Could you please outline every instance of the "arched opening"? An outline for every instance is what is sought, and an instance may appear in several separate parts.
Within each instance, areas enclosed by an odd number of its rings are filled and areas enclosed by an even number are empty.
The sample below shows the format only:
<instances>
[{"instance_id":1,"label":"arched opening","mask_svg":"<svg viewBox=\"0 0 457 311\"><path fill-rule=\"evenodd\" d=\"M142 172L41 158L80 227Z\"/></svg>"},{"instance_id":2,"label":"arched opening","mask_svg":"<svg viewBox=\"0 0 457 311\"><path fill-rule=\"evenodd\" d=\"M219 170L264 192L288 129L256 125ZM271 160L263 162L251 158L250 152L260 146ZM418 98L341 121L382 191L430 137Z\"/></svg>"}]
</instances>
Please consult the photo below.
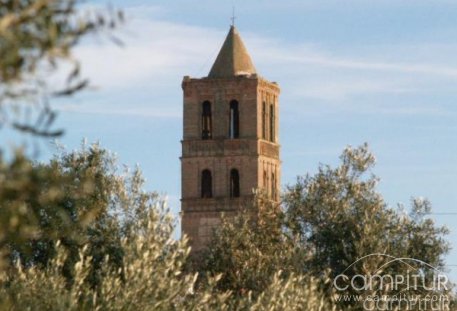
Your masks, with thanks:
<instances>
[{"instance_id":1,"label":"arched opening","mask_svg":"<svg viewBox=\"0 0 457 311\"><path fill-rule=\"evenodd\" d=\"M201 197L204 198L211 198L212 196L212 175L210 170L206 169L202 171L201 178Z\"/></svg>"},{"instance_id":2,"label":"arched opening","mask_svg":"<svg viewBox=\"0 0 457 311\"><path fill-rule=\"evenodd\" d=\"M271 142L275 142L275 119L274 106L272 103L270 106L270 140Z\"/></svg>"},{"instance_id":3,"label":"arched opening","mask_svg":"<svg viewBox=\"0 0 457 311\"><path fill-rule=\"evenodd\" d=\"M237 169L232 169L230 172L230 197L234 198L239 197L240 197L240 182L239 173Z\"/></svg>"},{"instance_id":4,"label":"arched opening","mask_svg":"<svg viewBox=\"0 0 457 311\"><path fill-rule=\"evenodd\" d=\"M230 103L229 127L229 137L230 139L234 139L239 138L239 106L237 101L233 99Z\"/></svg>"},{"instance_id":5,"label":"arched opening","mask_svg":"<svg viewBox=\"0 0 457 311\"><path fill-rule=\"evenodd\" d=\"M202 103L202 139L206 140L212 138L212 120L211 103L208 101L206 101Z\"/></svg>"}]
</instances>

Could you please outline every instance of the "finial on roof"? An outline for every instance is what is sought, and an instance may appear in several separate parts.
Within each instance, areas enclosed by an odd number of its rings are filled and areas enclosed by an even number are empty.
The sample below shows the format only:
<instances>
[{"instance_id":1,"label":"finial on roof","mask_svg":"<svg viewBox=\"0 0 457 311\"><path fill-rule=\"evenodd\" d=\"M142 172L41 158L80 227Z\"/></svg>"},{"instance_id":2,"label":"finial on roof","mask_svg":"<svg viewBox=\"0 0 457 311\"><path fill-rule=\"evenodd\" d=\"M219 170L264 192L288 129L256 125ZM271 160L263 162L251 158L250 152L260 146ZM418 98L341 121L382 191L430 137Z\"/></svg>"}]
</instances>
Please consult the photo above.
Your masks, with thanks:
<instances>
[{"instance_id":1,"label":"finial on roof","mask_svg":"<svg viewBox=\"0 0 457 311\"><path fill-rule=\"evenodd\" d=\"M208 77L213 78L228 78L240 75L247 75L256 74L256 70L253 64L249 54L237 30L234 25L232 25L220 51L209 73Z\"/></svg>"},{"instance_id":2,"label":"finial on roof","mask_svg":"<svg viewBox=\"0 0 457 311\"><path fill-rule=\"evenodd\" d=\"M232 20L231 26L233 26L234 28L235 24L235 18L236 20L235 11L235 6L232 6L232 13L231 22Z\"/></svg>"}]
</instances>

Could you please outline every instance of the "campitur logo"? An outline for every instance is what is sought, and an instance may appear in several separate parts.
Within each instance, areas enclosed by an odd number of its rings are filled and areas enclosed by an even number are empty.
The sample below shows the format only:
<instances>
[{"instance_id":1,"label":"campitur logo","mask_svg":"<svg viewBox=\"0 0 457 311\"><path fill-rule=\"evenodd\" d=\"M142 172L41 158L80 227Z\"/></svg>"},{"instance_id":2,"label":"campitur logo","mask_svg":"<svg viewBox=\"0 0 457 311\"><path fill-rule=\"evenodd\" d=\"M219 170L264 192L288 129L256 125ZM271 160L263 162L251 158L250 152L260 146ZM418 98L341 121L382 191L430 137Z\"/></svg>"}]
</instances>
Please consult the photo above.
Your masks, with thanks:
<instances>
[{"instance_id":1,"label":"campitur logo","mask_svg":"<svg viewBox=\"0 0 457 311\"><path fill-rule=\"evenodd\" d=\"M402 258L376 253L362 257L350 265L333 279L333 286L335 290L334 298L337 302L351 304L362 304L364 310L450 310L450 283L447 275L435 267L421 260L412 258Z\"/></svg>"}]
</instances>

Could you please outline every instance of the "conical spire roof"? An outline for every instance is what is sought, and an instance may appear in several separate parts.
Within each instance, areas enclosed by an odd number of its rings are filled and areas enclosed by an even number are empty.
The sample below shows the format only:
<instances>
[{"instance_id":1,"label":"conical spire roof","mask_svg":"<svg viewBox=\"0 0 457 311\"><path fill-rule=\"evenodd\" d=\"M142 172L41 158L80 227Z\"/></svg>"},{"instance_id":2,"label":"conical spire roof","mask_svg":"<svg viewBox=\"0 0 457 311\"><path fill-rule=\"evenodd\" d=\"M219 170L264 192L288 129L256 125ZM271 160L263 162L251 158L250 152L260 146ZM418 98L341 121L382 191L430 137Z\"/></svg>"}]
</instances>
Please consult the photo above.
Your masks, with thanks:
<instances>
[{"instance_id":1,"label":"conical spire roof","mask_svg":"<svg viewBox=\"0 0 457 311\"><path fill-rule=\"evenodd\" d=\"M234 77L238 75L245 75L256 74L256 70L253 64L249 54L245 46L244 45L237 29L232 25L223 45L209 73L208 77L213 78L227 78Z\"/></svg>"}]
</instances>

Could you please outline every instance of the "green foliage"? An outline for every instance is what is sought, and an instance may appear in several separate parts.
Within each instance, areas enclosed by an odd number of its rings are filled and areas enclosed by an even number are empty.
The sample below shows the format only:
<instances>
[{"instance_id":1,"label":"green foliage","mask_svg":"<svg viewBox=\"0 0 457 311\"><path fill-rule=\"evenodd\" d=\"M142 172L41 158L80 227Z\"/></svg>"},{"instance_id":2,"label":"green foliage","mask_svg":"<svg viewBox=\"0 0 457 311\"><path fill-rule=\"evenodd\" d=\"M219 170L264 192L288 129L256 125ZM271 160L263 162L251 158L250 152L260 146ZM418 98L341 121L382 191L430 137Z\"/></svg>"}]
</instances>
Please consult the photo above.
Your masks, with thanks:
<instances>
[{"instance_id":1,"label":"green foliage","mask_svg":"<svg viewBox=\"0 0 457 311\"><path fill-rule=\"evenodd\" d=\"M72 266L82 245L87 245L93 265L90 281L93 286L101 278L100 269L105 256L109 255L109 264L115 269L121 265L123 253L120 240L130 233L130 228L144 222L144 215L157 204L157 194L144 192L142 188L143 180L139 171L119 173L115 158L97 145L93 145L88 148L84 146L82 150L62 155L53 159L49 164L34 164L19 153L11 163L2 162L0 169L0 180L4 180L0 189L0 222L2 222L1 248L4 252L8 251L12 261L20 259L23 265L45 267L55 254L55 244L58 240L70 253L64 273L71 282L72 276Z\"/></svg>"},{"instance_id":2,"label":"green foliage","mask_svg":"<svg viewBox=\"0 0 457 311\"><path fill-rule=\"evenodd\" d=\"M20 219L14 222L17 226L16 231L6 235L4 243L12 247L15 265L2 273L2 301L15 310L26 310L30 308L41 310L70 310L91 309L96 306L105 310L126 309L129 305L134 311L155 301L165 305L161 308L166 310L190 290L194 281L194 276L180 277L180 271L188 252L184 241L172 240L173 220L163 211L163 203L158 200L156 194L142 191L143 180L139 171L118 173L115 159L107 152L94 145L87 148L57 157L47 165L34 164L19 155L9 166L5 166L4 173L10 173L2 188L4 196L0 196L1 220L11 221L11 216L2 211L14 211L18 205L25 209L21 213L28 220ZM24 235L23 225L33 233ZM27 164L21 166L15 164L21 161ZM10 240L19 235L22 240ZM51 183L50 175L54 177L55 182ZM43 199L35 199L39 193ZM31 183L34 187L23 187ZM42 179L33 178L39 175Z\"/></svg>"},{"instance_id":3,"label":"green foliage","mask_svg":"<svg viewBox=\"0 0 457 311\"><path fill-rule=\"evenodd\" d=\"M246 241L235 241L249 248L253 245L251 257L247 257L242 248L236 253L225 253L238 256L232 263L233 270L218 271L214 269L201 276L197 285L197 274L185 272L189 251L185 239L176 241L173 237L174 219L167 213L164 203L155 194L143 191L143 180L139 171L120 173L112 155L95 145L54 158L49 164L36 164L19 155L9 164L3 162L4 174L9 173L4 193L13 193L17 196L2 197L2 210L12 209L11 202L26 209L22 217L30 217L33 221L18 219L17 224L20 233L24 223L34 234L23 234L21 239L7 242L14 248L14 264L7 269L0 269L0 309L17 310L285 310L321 310L333 308L320 290L317 280L296 275L286 269L290 242L281 235L279 211L270 201L259 203L260 209L248 222L242 222L243 236L251 236L248 228L254 225L259 229ZM278 242L285 247L285 251L277 253L275 258L261 257L260 269L256 269L256 256L264 252L272 255ZM241 278L237 292L227 289L238 273ZM32 200L38 192L43 196L43 200ZM7 223L8 217L2 213L0 218ZM22 186L28 182L39 188ZM19 158L26 164L18 167ZM279 272L278 266L284 267L285 272ZM214 267L222 268L216 260ZM56 182L49 182L52 174ZM234 243L230 250L238 250ZM31 178L42 174L42 179ZM263 235L263 246L258 243ZM263 277L261 283L256 279Z\"/></svg>"},{"instance_id":4,"label":"green foliage","mask_svg":"<svg viewBox=\"0 0 457 311\"><path fill-rule=\"evenodd\" d=\"M60 96L69 96L83 89L88 85L88 81L80 76L80 67L78 61L73 58L72 51L75 45L83 38L89 34L113 28L123 20L122 13L110 10L100 11L88 10L82 11L80 4L84 1L76 0L1 0L0 5L0 108L0 125L8 125L18 130L44 136L54 136L61 135L61 131L51 130L50 126L54 120L56 115L49 105L48 100L49 95ZM65 83L60 89L50 90L49 76L59 68L69 68ZM30 104L41 109L35 122L20 119L31 113Z\"/></svg>"},{"instance_id":5,"label":"green foliage","mask_svg":"<svg viewBox=\"0 0 457 311\"><path fill-rule=\"evenodd\" d=\"M273 277L270 283L261 294L256 301L252 302L248 300L248 306L244 306L239 309L254 310L289 310L326 311L334 311L339 310L320 289L320 284L323 280L322 278L318 280L310 277L291 275L286 279L282 276L281 272L277 272Z\"/></svg>"},{"instance_id":6,"label":"green foliage","mask_svg":"<svg viewBox=\"0 0 457 311\"><path fill-rule=\"evenodd\" d=\"M308 265L317 274L327 268L331 269L333 276L361 257L373 253L384 253L399 257L411 257L419 259L437 267L443 267L443 256L448 252L448 244L442 238L448 232L446 228L436 227L434 223L427 215L430 210L430 203L425 200L414 200L412 212L408 215L388 207L382 197L376 190L378 179L374 176L365 176L374 165L374 157L365 145L356 149L347 148L341 157L342 165L334 169L322 165L316 175L299 178L296 184L289 187L284 199L286 210L288 228L299 237L303 248L313 255Z\"/></svg>"},{"instance_id":7,"label":"green foliage","mask_svg":"<svg viewBox=\"0 0 457 311\"><path fill-rule=\"evenodd\" d=\"M21 265L17 265L8 275L3 275L3 280L8 284L0 293L0 301L11 310L174 310L182 310L185 306L190 309L197 308L201 300L209 300L207 296L193 293L193 285L196 278L192 275L182 276L180 272L189 250L185 247L185 241L178 241L171 239L172 231L171 218L162 214L157 210L151 210L146 221L147 227L130 227L129 237L122 240L121 245L125 252L122 263L122 267L117 270L109 269L106 262L100 267L104 275L95 289L88 285L87 279L90 277L93 259L90 255L89 247L82 248L74 265L74 281L69 287L62 276L61 271L67 261L65 249L59 246L57 252L58 256L53 259L45 270L34 267L24 269ZM217 301L220 297L216 295L211 300ZM222 302L225 296L220 296ZM203 305L199 310L205 310Z\"/></svg>"},{"instance_id":8,"label":"green foliage","mask_svg":"<svg viewBox=\"0 0 457 311\"><path fill-rule=\"evenodd\" d=\"M221 229L216 231L207 252L201 255L204 263L201 270L212 275L222 274L222 278L218 285L221 290L231 290L240 295L250 292L256 296L270 285L273 277L279 270L283 271L282 275L285 276L291 272L299 270L298 268L303 261L298 259L300 255L294 245L293 239L283 233L283 219L284 215L277 204L265 198L263 194L259 194L255 201L255 205L246 209L232 219L224 217Z\"/></svg>"},{"instance_id":9,"label":"green foliage","mask_svg":"<svg viewBox=\"0 0 457 311\"><path fill-rule=\"evenodd\" d=\"M316 175L302 178L285 193L283 208L259 193L252 206L233 218L225 218L204 256L199 274L188 272L189 250L185 240L173 240L174 221L157 195L143 191L143 180L139 171L119 171L114 155L94 145L69 153L63 153L46 164L33 163L18 153L12 161L1 160L0 171L0 211L2 251L11 250L12 266L0 270L0 308L15 310L336 310L341 307L345 310L359 310L362 306L354 302L336 302L332 279L355 261L368 254L379 253L420 259L438 267L444 265L443 256L449 247L442 236L448 231L437 226L427 217L431 205L425 200L415 199L410 215L389 208L376 190L376 176L365 176L375 161L366 146L344 150L341 167L321 167ZM375 256L359 265L352 265L346 273L370 274L384 263L386 258ZM392 274L405 272L405 265L393 264L382 269ZM428 277L426 270L419 266L418 270Z\"/></svg>"},{"instance_id":10,"label":"green foliage","mask_svg":"<svg viewBox=\"0 0 457 311\"><path fill-rule=\"evenodd\" d=\"M329 304L334 303L337 293L332 280L343 271L348 275L371 275L376 274L403 275L413 272L424 275L428 288L433 280L433 271L420 264L405 265L403 260L383 266L391 260L387 255L397 258L412 258L421 260L439 269L444 268L444 256L450 248L444 237L448 232L447 228L437 226L427 215L430 211L430 202L422 199L414 199L410 214L390 208L376 189L378 178L369 173L374 164L374 157L369 151L366 144L358 148L346 148L341 157L341 165L335 168L322 165L316 175L297 178L297 183L286 189L281 210L264 200L257 198L258 205L233 219L226 219L210 245L205 266L201 270L205 273L223 273L219 288L225 290L231 290L238 294L250 293L255 297L264 295L276 272L283 270L282 281L287 282L289 275L318 279L318 292L324 291ZM342 307L357 310L363 307L358 301L340 301ZM374 290L367 290L362 293L364 297L383 294ZM369 254L385 254L372 256L354 265L350 265ZM343 294L361 294L350 287ZM408 294L420 294L421 290L413 289ZM391 293L391 288L386 288L384 294Z\"/></svg>"},{"instance_id":11,"label":"green foliage","mask_svg":"<svg viewBox=\"0 0 457 311\"><path fill-rule=\"evenodd\" d=\"M21 253L25 256L31 256L32 248L42 248L36 254L35 258L30 257L31 261L41 261L40 257L44 255L45 240L55 240L62 237L69 239L76 239L80 230L79 226L83 224L92 217L96 209L76 209L77 201L85 200L94 192L93 179L89 176L74 176L61 170L57 161L47 165L35 165L18 152L12 161L8 162L0 158L0 179L1 183L0 192L0 221L1 225L0 244L2 250L10 249ZM34 243L40 238L43 243Z\"/></svg>"},{"instance_id":12,"label":"green foliage","mask_svg":"<svg viewBox=\"0 0 457 311\"><path fill-rule=\"evenodd\" d=\"M189 252L185 240L177 241L172 238L172 219L155 208L147 217L147 227L130 227L129 238L123 239L122 246L125 252L122 268L116 271L106 269L104 264L101 268L106 273L97 288L88 287L87 279L90 275L92 259L89 254L88 248L84 247L79 253L78 260L74 265L75 275L73 284L69 287L61 273L66 261L66 253L64 248L57 246L57 256L52 260L46 269L39 269L35 266L25 269L19 264L8 274L2 274L1 279L5 285L0 289L0 307L10 310L154 310L305 310L313 311L324 310L335 310L318 290L318 282L314 279L307 279L292 275L285 280L278 272L272 277L271 282L263 293L256 298L249 294L240 297L232 295L230 291L216 291L217 278L207 279L205 285L196 289L196 275L181 273Z\"/></svg>"},{"instance_id":13,"label":"green foliage","mask_svg":"<svg viewBox=\"0 0 457 311\"><path fill-rule=\"evenodd\" d=\"M296 241L297 235L283 232L285 215L277 206L260 197L254 208L232 221L226 221L209 251L205 270L196 284L198 274L186 272L189 252L185 239L177 241L173 238L174 222L156 193L144 192L141 172L119 172L115 159L110 153L94 145L79 151L62 154L46 164L35 163L18 151L10 162L0 157L0 310L317 310L335 310L332 302L327 300L321 284L325 277L313 278L304 273L302 245ZM59 136L63 131L50 129L56 115L47 102L51 96L69 96L84 89L89 83L80 76L80 64L72 57L72 50L78 42L89 34L114 28L123 18L119 12L84 10L80 0L0 0L0 126L7 125L17 130L40 136ZM62 75L61 68L69 68L61 88L55 89L49 78L52 74Z\"/></svg>"}]
</instances>

